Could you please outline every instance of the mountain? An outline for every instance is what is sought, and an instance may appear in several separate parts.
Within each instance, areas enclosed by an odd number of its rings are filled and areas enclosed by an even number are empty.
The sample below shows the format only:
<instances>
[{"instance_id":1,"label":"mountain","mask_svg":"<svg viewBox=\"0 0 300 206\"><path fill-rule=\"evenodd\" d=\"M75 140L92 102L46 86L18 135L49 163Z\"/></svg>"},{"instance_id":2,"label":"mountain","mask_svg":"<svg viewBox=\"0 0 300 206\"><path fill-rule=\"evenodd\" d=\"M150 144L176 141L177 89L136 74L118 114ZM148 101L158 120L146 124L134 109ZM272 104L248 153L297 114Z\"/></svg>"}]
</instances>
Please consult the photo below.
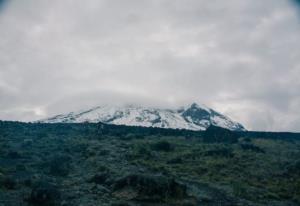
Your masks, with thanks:
<instances>
[{"instance_id":1,"label":"mountain","mask_svg":"<svg viewBox=\"0 0 300 206\"><path fill-rule=\"evenodd\" d=\"M193 103L191 105L177 109L162 109L129 105L125 106L99 106L88 110L84 110L77 112L70 112L72 113L58 115L53 117L38 121L41 123L69 123L92 122L101 122L111 124L136 126L153 127L168 128L194 130L205 130L211 125L217 126L235 131L244 131L245 129L242 125L219 113L214 110L204 106Z\"/></svg>"}]
</instances>

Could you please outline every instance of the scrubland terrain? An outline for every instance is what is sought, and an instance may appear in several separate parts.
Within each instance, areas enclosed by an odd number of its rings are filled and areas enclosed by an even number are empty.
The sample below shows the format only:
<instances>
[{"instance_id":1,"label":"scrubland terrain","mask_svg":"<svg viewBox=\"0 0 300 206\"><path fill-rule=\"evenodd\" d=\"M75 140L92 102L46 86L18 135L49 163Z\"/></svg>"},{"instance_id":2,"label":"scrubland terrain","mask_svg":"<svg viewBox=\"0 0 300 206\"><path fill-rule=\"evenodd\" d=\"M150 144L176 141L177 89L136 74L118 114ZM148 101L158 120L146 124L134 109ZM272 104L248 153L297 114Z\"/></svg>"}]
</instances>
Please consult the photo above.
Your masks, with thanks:
<instances>
[{"instance_id":1,"label":"scrubland terrain","mask_svg":"<svg viewBox=\"0 0 300 206\"><path fill-rule=\"evenodd\" d=\"M10 122L0 122L0 206L7 206L48 205L53 206L93 206L98 205L119 206L158 205L162 206L175 205L246 205L295 206L300 204L300 139L299 134L279 133L271 133L231 132L223 129L213 128L207 132L118 126L86 123L76 124L37 124Z\"/></svg>"}]
</instances>

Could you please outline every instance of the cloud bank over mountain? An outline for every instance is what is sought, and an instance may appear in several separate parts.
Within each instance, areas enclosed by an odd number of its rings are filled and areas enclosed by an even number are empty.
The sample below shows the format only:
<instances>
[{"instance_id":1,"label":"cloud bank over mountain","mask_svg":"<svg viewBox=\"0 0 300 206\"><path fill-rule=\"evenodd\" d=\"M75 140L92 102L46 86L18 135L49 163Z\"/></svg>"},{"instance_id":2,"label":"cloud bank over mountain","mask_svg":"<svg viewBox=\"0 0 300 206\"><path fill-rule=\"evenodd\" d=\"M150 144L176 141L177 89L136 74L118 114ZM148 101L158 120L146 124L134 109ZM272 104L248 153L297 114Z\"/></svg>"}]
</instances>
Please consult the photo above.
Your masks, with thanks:
<instances>
[{"instance_id":1,"label":"cloud bank over mountain","mask_svg":"<svg viewBox=\"0 0 300 206\"><path fill-rule=\"evenodd\" d=\"M136 103L144 105L167 107L175 107L192 102L203 103L231 117L244 125L249 129L262 130L277 130L300 131L300 40L300 20L299 9L292 1L280 0L276 1L270 0L235 0L221 1L189 0L185 1L175 0L114 0L66 1L54 0L36 1L32 0L22 1L0 1L0 119L28 121L101 104L111 104Z\"/></svg>"}]
</instances>

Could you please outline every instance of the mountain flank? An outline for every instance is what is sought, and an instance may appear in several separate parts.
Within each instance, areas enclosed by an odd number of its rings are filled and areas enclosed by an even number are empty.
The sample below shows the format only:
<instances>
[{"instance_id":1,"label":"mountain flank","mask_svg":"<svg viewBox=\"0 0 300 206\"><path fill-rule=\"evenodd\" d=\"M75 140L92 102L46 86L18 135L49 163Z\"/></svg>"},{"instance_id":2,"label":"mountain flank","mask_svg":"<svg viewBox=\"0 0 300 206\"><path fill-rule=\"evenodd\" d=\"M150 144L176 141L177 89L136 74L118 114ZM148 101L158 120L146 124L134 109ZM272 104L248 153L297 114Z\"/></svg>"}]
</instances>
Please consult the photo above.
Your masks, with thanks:
<instances>
[{"instance_id":1,"label":"mountain flank","mask_svg":"<svg viewBox=\"0 0 300 206\"><path fill-rule=\"evenodd\" d=\"M194 103L187 106L176 109L164 109L131 105L121 106L112 106L108 105L95 107L90 109L58 115L38 121L41 123L77 123L88 122L93 123L102 122L108 124L133 126L154 127L163 128L180 129L195 130L193 131L206 130L211 125L220 127L235 131L246 131L245 127L241 124L232 120L228 117L206 106Z\"/></svg>"}]
</instances>

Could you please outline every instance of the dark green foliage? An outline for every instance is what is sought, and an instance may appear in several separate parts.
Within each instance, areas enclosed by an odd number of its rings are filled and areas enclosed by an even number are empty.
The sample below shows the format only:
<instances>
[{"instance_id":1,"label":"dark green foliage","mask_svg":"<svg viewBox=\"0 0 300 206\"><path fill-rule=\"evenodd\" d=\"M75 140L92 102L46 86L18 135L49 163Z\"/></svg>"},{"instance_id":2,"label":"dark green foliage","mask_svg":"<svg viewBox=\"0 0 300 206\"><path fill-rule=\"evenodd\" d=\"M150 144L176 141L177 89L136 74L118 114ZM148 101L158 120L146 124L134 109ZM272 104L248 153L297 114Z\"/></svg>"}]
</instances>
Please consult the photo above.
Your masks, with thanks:
<instances>
[{"instance_id":1,"label":"dark green foliage","mask_svg":"<svg viewBox=\"0 0 300 206\"><path fill-rule=\"evenodd\" d=\"M223 157L230 158L234 156L233 151L231 148L224 147L222 148L218 148L206 151L205 153L204 151L204 156L218 156Z\"/></svg>"},{"instance_id":2,"label":"dark green foliage","mask_svg":"<svg viewBox=\"0 0 300 206\"><path fill-rule=\"evenodd\" d=\"M230 131L230 130L215 126L211 125L212 126L208 127L204 134L203 138L204 142L209 143L237 143L239 138L239 137L238 133Z\"/></svg>"},{"instance_id":3,"label":"dark green foliage","mask_svg":"<svg viewBox=\"0 0 300 206\"><path fill-rule=\"evenodd\" d=\"M282 132L260 132L250 131L247 131L243 132L235 132L238 134L243 137L251 139L258 138L270 139L275 140L275 139L280 140L289 141L293 142L292 141L296 140L296 141L300 139L300 133Z\"/></svg>"},{"instance_id":4,"label":"dark green foliage","mask_svg":"<svg viewBox=\"0 0 300 206\"><path fill-rule=\"evenodd\" d=\"M125 189L128 190L134 191L134 194L129 196L130 199L141 200L146 200L152 202L158 202L165 201L171 198L175 198L178 199L182 198L187 197L186 187L180 184L173 179L160 175L156 175L134 174L130 174L116 181L114 185L114 191L121 191Z\"/></svg>"},{"instance_id":5,"label":"dark green foliage","mask_svg":"<svg viewBox=\"0 0 300 206\"><path fill-rule=\"evenodd\" d=\"M10 206L21 205L27 206L34 205L101 205L105 206L118 205L128 205L132 206L149 205L165 206L176 205L238 205L261 206L286 205L295 206L300 204L300 155L300 134L289 133L233 132L216 128L216 132L210 129L206 132L133 127L99 124L30 124L0 121L0 205ZM39 184L42 180L47 185Z\"/></svg>"},{"instance_id":6,"label":"dark green foliage","mask_svg":"<svg viewBox=\"0 0 300 206\"><path fill-rule=\"evenodd\" d=\"M66 155L56 155L50 160L49 167L49 172L51 175L58 176L67 176L69 173L71 160L72 160L70 156Z\"/></svg>"},{"instance_id":7,"label":"dark green foliage","mask_svg":"<svg viewBox=\"0 0 300 206\"><path fill-rule=\"evenodd\" d=\"M259 153L265 153L265 151L259 147L252 144L246 144L248 143L244 144L246 143L240 145L243 150L247 150Z\"/></svg>"},{"instance_id":8,"label":"dark green foliage","mask_svg":"<svg viewBox=\"0 0 300 206\"><path fill-rule=\"evenodd\" d=\"M242 139L244 140L242 141L249 143L251 142L251 138L247 137Z\"/></svg>"},{"instance_id":9,"label":"dark green foliage","mask_svg":"<svg viewBox=\"0 0 300 206\"><path fill-rule=\"evenodd\" d=\"M61 196L59 191L55 185L45 182L40 182L32 189L31 194L29 198L27 198L27 200L30 204L38 206L40 205L51 206L59 205L60 200L60 196Z\"/></svg>"},{"instance_id":10,"label":"dark green foliage","mask_svg":"<svg viewBox=\"0 0 300 206\"><path fill-rule=\"evenodd\" d=\"M101 172L103 173L96 174L91 178L87 181L90 183L101 184L106 184L109 177L109 173L107 172Z\"/></svg>"},{"instance_id":11,"label":"dark green foliage","mask_svg":"<svg viewBox=\"0 0 300 206\"><path fill-rule=\"evenodd\" d=\"M21 158L21 154L19 152L15 151L11 151L7 154L7 158L17 159Z\"/></svg>"},{"instance_id":12,"label":"dark green foliage","mask_svg":"<svg viewBox=\"0 0 300 206\"><path fill-rule=\"evenodd\" d=\"M100 150L98 154L98 155L103 156L109 155L110 151L105 149L101 150Z\"/></svg>"},{"instance_id":13,"label":"dark green foliage","mask_svg":"<svg viewBox=\"0 0 300 206\"><path fill-rule=\"evenodd\" d=\"M296 161L296 162L292 164L287 167L289 175L290 174L296 174L300 176L300 160Z\"/></svg>"},{"instance_id":14,"label":"dark green foliage","mask_svg":"<svg viewBox=\"0 0 300 206\"><path fill-rule=\"evenodd\" d=\"M182 164L183 163L183 159L179 157L178 157L171 159L167 161L167 164Z\"/></svg>"},{"instance_id":15,"label":"dark green foliage","mask_svg":"<svg viewBox=\"0 0 300 206\"><path fill-rule=\"evenodd\" d=\"M151 147L153 150L160 151L169 152L174 150L174 146L172 145L167 141L160 141L158 142L157 142L151 145Z\"/></svg>"},{"instance_id":16,"label":"dark green foliage","mask_svg":"<svg viewBox=\"0 0 300 206\"><path fill-rule=\"evenodd\" d=\"M0 187L2 187L9 190L13 190L16 189L17 183L15 179L12 178L14 177L2 176L4 177L0 177Z\"/></svg>"},{"instance_id":17,"label":"dark green foliage","mask_svg":"<svg viewBox=\"0 0 300 206\"><path fill-rule=\"evenodd\" d=\"M130 204L124 201L119 201L121 202L114 203L113 202L111 206L130 206L133 204Z\"/></svg>"}]
</instances>

